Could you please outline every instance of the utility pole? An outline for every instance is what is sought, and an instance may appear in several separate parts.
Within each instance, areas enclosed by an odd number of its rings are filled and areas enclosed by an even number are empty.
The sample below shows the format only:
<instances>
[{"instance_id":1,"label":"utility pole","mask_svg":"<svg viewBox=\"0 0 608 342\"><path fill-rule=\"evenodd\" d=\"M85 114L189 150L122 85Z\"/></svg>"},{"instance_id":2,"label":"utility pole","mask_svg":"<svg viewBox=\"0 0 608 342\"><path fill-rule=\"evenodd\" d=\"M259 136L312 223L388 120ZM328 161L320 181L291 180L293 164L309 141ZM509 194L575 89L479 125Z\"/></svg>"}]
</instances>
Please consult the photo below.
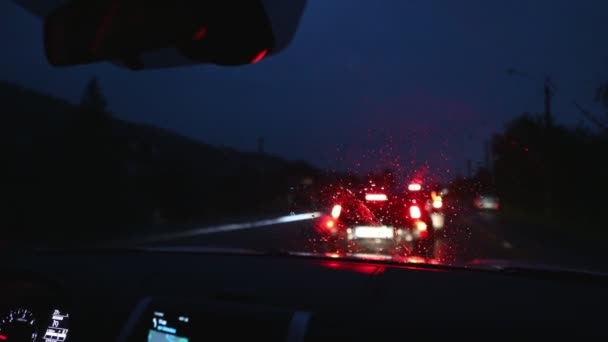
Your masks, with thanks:
<instances>
[{"instance_id":1,"label":"utility pole","mask_svg":"<svg viewBox=\"0 0 608 342\"><path fill-rule=\"evenodd\" d=\"M553 117L552 116L552 98L553 94L552 83L550 77L546 75L544 82L544 91L545 113L544 112L545 124L544 135L542 141L544 151L543 152L544 161L542 166L544 169L545 183L544 181L545 189L545 214L550 217L552 213L552 187L553 183L552 176L552 158L551 154Z\"/></svg>"},{"instance_id":2,"label":"utility pole","mask_svg":"<svg viewBox=\"0 0 608 342\"><path fill-rule=\"evenodd\" d=\"M550 76L545 76L543 90L544 88L544 102L545 110L544 115L545 127L550 128L553 124L552 108L553 86ZM509 75L518 76L530 80L534 82L538 82L541 80L532 76L525 72L515 69L507 69L506 72Z\"/></svg>"},{"instance_id":3,"label":"utility pole","mask_svg":"<svg viewBox=\"0 0 608 342\"><path fill-rule=\"evenodd\" d=\"M490 144L488 140L487 139L484 143L484 154L485 168L489 171L491 171L491 165L490 148Z\"/></svg>"},{"instance_id":4,"label":"utility pole","mask_svg":"<svg viewBox=\"0 0 608 342\"><path fill-rule=\"evenodd\" d=\"M551 151L553 119L552 108L553 86L550 76L546 75L544 79L543 89L544 97L544 127L543 127L541 140L542 158L541 172L544 176L544 200L545 214L550 217L552 213L552 192L551 190L553 185L552 170L553 165L552 164ZM519 76L536 82L540 81L540 80L516 69L506 69L507 74Z\"/></svg>"},{"instance_id":5,"label":"utility pole","mask_svg":"<svg viewBox=\"0 0 608 342\"><path fill-rule=\"evenodd\" d=\"M493 189L495 192L496 182L495 175L493 158L492 153L490 140L486 140L485 143L485 151L484 149L485 157L485 165L488 172L490 176L490 184L488 184L492 190Z\"/></svg>"},{"instance_id":6,"label":"utility pole","mask_svg":"<svg viewBox=\"0 0 608 342\"><path fill-rule=\"evenodd\" d=\"M551 106L553 93L551 80L549 76L546 76L544 83L544 88L545 116L545 127L549 129L553 126L552 110Z\"/></svg>"}]
</instances>

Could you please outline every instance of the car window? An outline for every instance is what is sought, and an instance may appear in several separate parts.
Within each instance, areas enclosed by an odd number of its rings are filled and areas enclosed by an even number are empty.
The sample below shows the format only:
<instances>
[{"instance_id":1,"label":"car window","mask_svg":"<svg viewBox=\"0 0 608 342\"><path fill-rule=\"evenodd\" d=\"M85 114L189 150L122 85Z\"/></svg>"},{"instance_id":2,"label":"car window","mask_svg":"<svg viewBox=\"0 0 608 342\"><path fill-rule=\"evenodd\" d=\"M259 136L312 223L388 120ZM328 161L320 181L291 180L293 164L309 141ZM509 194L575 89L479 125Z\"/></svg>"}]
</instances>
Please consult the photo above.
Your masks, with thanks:
<instances>
[{"instance_id":1,"label":"car window","mask_svg":"<svg viewBox=\"0 0 608 342\"><path fill-rule=\"evenodd\" d=\"M358 250L428 258L447 264L502 260L602 269L608 265L604 195L608 190L608 68L608 48L603 33L608 31L608 2L591 0L485 1L466 0L307 1L292 41L279 53L267 48L238 59L241 65L192 64L135 71L139 58L62 67L50 65L45 50L43 15L57 2L16 0L0 2L2 50L0 76L1 139L3 148L1 248L33 244L37 246L85 245L119 241L136 245L153 237L163 244L236 246L264 250L307 250L310 239L334 240L328 250ZM189 48L204 43L211 33L198 28L188 40ZM316 228L339 203L344 213L319 232ZM375 223L395 229L354 231L356 225ZM162 237L185 232L196 237L169 241ZM385 194L388 200L366 200L365 194ZM163 61L164 54L157 50L153 61ZM247 45L239 36L234 49ZM198 50L182 50L186 59ZM264 42L281 40L266 35ZM265 25L265 35L274 28Z\"/></svg>"}]
</instances>

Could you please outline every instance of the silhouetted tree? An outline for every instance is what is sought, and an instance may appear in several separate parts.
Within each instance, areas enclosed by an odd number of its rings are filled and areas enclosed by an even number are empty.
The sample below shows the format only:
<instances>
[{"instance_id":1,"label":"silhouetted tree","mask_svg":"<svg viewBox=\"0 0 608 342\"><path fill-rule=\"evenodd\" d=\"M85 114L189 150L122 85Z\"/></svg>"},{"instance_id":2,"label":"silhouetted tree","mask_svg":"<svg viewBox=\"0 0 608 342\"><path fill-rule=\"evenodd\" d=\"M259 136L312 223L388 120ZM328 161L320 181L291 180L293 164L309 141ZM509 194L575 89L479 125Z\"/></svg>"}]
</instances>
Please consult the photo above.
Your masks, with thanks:
<instances>
[{"instance_id":1,"label":"silhouetted tree","mask_svg":"<svg viewBox=\"0 0 608 342\"><path fill-rule=\"evenodd\" d=\"M105 100L97 80L91 79L85 87L81 102L74 113L63 139L64 191L68 194L66 208L70 208L70 216L76 224L103 225L120 221L117 216L121 208L122 198L121 186L123 179L121 172L122 163L120 151L112 132L113 122L111 117L107 112Z\"/></svg>"},{"instance_id":2,"label":"silhouetted tree","mask_svg":"<svg viewBox=\"0 0 608 342\"><path fill-rule=\"evenodd\" d=\"M602 199L600 194L608 189L608 182L605 176L608 169L603 160L608 146L606 138L601 135L595 135L580 128L572 128L556 125L551 130L551 145L544 146L542 117L526 114L516 118L507 124L503 133L496 135L493 139L493 147L495 158L494 170L498 191L506 205L529 212L540 213L549 205L553 218L592 212L601 208ZM545 194L547 187L552 196L550 203L547 203Z\"/></svg>"}]
</instances>

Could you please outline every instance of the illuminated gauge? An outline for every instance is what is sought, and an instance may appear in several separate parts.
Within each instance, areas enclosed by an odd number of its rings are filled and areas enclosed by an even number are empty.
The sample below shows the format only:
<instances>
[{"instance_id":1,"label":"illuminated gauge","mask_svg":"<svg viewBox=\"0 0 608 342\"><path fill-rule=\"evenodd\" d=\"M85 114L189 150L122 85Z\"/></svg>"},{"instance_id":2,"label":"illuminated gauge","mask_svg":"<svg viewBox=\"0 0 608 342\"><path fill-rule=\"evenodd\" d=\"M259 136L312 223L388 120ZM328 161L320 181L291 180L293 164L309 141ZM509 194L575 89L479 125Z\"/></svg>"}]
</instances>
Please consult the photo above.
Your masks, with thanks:
<instances>
[{"instance_id":1,"label":"illuminated gauge","mask_svg":"<svg viewBox=\"0 0 608 342\"><path fill-rule=\"evenodd\" d=\"M37 336L37 323L32 311L25 309L16 309L10 311L5 315L0 318L0 341L7 341L24 342L35 341Z\"/></svg>"}]
</instances>

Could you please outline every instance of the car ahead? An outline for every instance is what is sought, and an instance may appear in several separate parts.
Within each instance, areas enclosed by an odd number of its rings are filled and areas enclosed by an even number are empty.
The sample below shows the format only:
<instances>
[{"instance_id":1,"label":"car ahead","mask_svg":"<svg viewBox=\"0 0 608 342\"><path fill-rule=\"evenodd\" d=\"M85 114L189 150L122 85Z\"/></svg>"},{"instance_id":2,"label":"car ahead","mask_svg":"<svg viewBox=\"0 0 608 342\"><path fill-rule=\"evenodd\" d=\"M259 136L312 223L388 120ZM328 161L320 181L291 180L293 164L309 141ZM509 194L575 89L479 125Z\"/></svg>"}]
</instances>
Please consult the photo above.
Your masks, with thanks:
<instances>
[{"instance_id":1,"label":"car ahead","mask_svg":"<svg viewBox=\"0 0 608 342\"><path fill-rule=\"evenodd\" d=\"M324 213L319 221L317 230L325 237L332 249L339 250L345 250L350 253L355 252L367 252L387 254L426 255L433 254L434 234L430 220L430 216L424 207L424 201L417 196L391 191L382 187L364 187L357 190L352 190L342 187L330 187L325 196Z\"/></svg>"},{"instance_id":2,"label":"car ahead","mask_svg":"<svg viewBox=\"0 0 608 342\"><path fill-rule=\"evenodd\" d=\"M323 238L329 251L345 253L365 252L382 253L393 253L395 248L394 237L395 233L393 227L386 226L380 221L363 201L359 200L354 192L344 187L332 185L322 191L321 202L321 216L317 222L316 230Z\"/></svg>"},{"instance_id":3,"label":"car ahead","mask_svg":"<svg viewBox=\"0 0 608 342\"><path fill-rule=\"evenodd\" d=\"M483 210L499 210L500 206L500 202L498 196L497 196L493 194L480 194L475 198L474 203L475 208Z\"/></svg>"},{"instance_id":4,"label":"car ahead","mask_svg":"<svg viewBox=\"0 0 608 342\"><path fill-rule=\"evenodd\" d=\"M431 191L429 199L426 206L429 213L431 219L431 223L434 230L439 230L443 229L445 225L446 211L444 200L441 192Z\"/></svg>"},{"instance_id":5,"label":"car ahead","mask_svg":"<svg viewBox=\"0 0 608 342\"><path fill-rule=\"evenodd\" d=\"M407 185L407 191L400 195L404 200L404 204L407 211L407 216L411 220L417 220L409 223L409 227L413 225L414 236L417 248L420 254L432 254L434 250L435 237L437 231L443 228L445 218L443 210L443 202L441 197L433 197L433 193L428 193L420 181L413 181ZM418 221L425 224L417 223Z\"/></svg>"}]
</instances>

